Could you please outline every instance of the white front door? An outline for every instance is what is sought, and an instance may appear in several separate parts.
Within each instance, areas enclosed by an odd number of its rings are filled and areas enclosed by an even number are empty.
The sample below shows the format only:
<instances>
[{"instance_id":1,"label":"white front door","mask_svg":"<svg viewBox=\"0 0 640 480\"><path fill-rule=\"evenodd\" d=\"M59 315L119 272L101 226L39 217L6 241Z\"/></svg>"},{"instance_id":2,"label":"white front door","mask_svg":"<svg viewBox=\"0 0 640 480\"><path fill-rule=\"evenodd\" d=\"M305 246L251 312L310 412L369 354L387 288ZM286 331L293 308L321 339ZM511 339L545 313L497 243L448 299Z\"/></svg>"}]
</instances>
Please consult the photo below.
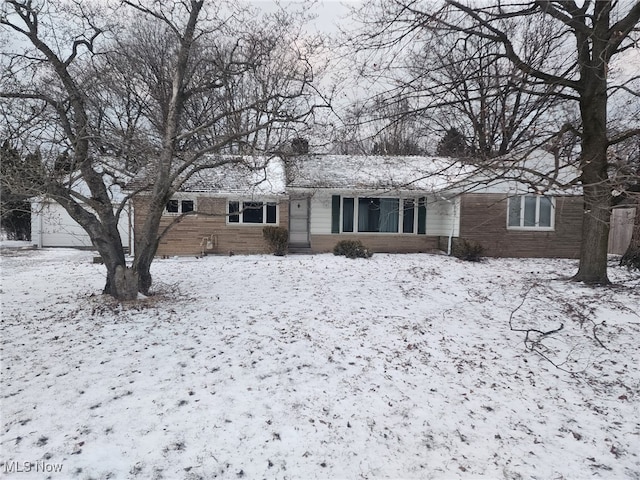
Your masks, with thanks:
<instances>
[{"instance_id":1,"label":"white front door","mask_svg":"<svg viewBox=\"0 0 640 480\"><path fill-rule=\"evenodd\" d=\"M291 199L290 201L289 210L289 243L292 245L300 245L309 246L309 198Z\"/></svg>"}]
</instances>

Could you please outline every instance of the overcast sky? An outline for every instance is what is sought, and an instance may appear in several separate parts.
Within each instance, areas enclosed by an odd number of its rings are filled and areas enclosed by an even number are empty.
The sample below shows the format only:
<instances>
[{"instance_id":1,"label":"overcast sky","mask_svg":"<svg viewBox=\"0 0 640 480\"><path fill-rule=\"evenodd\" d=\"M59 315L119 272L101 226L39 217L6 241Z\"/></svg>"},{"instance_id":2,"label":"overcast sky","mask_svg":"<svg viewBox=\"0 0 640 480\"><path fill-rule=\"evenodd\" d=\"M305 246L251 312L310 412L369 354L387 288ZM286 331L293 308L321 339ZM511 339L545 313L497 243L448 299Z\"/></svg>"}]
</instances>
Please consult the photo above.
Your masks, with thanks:
<instances>
[{"instance_id":1,"label":"overcast sky","mask_svg":"<svg viewBox=\"0 0 640 480\"><path fill-rule=\"evenodd\" d=\"M310 12L318 16L312 23L312 27L324 32L337 32L336 24L347 16L349 12L349 6L353 6L362 2L359 0L318 0ZM266 11L276 8L276 2L272 0L254 0L250 1ZM284 8L300 6L301 2L293 0L282 0L278 3Z\"/></svg>"}]
</instances>

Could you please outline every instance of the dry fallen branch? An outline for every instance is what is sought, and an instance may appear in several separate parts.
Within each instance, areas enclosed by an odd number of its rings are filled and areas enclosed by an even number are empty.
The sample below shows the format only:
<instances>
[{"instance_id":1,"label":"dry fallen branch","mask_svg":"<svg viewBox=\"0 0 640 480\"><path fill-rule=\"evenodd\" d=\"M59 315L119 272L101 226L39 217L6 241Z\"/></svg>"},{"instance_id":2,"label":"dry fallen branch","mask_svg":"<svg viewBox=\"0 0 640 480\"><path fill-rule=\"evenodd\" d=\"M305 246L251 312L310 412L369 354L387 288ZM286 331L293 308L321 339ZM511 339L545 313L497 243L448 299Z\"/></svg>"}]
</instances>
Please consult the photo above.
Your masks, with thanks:
<instances>
[{"instance_id":1,"label":"dry fallen branch","mask_svg":"<svg viewBox=\"0 0 640 480\"><path fill-rule=\"evenodd\" d=\"M553 290L547 291L542 284L535 282L527 287L519 304L510 314L509 325L511 331L525 333L524 340L525 347L538 355L558 369L574 375L585 369L568 368L566 365L579 360L586 362L585 368L592 363L600 348L610 351L598 335L598 327L607 327L604 321L598 323L591 318L595 313L595 307L582 301L578 298L573 297L569 300ZM566 322L561 324L556 328L545 330L538 328L518 327L514 325L516 314L528 315L522 311L532 291L550 301L547 305L542 315L536 312L534 303L534 310L527 314L537 321L554 318L553 309L558 310L561 315L575 323L582 333L575 336L568 332L560 336L554 337L554 341L564 344L560 349L566 352L561 355L558 350L555 351L547 344L542 341L565 329ZM585 335L588 339L587 345L579 338ZM557 360L558 355L564 358L561 362ZM577 340L575 344L569 342L573 339Z\"/></svg>"},{"instance_id":2,"label":"dry fallen branch","mask_svg":"<svg viewBox=\"0 0 640 480\"><path fill-rule=\"evenodd\" d=\"M533 282L525 292L520 303L511 313L509 319L509 326L511 331L520 332L525 332L524 344L527 349L537 354L556 368L568 373L578 373L563 367L570 355L561 363L555 361L544 351L549 349L541 343L542 339L547 337L564 329L564 323L561 323L559 327L554 329L545 331L533 328L518 328L514 327L513 322L515 314L522 308L526 301L529 294L534 287L539 284ZM537 338L531 340L530 336L532 333L537 334Z\"/></svg>"},{"instance_id":3,"label":"dry fallen branch","mask_svg":"<svg viewBox=\"0 0 640 480\"><path fill-rule=\"evenodd\" d=\"M513 325L513 319L516 312L521 309L525 302L529 293L537 284L533 283L527 290L523 296L521 302L516 309L511 312L509 320L510 331L525 332L525 336L524 343L527 348L535 351L535 348L542 338L560 331L565 327L563 323L556 329L545 331L533 328L515 328ZM536 333L540 335L537 339L533 340L528 337L532 333Z\"/></svg>"}]
</instances>

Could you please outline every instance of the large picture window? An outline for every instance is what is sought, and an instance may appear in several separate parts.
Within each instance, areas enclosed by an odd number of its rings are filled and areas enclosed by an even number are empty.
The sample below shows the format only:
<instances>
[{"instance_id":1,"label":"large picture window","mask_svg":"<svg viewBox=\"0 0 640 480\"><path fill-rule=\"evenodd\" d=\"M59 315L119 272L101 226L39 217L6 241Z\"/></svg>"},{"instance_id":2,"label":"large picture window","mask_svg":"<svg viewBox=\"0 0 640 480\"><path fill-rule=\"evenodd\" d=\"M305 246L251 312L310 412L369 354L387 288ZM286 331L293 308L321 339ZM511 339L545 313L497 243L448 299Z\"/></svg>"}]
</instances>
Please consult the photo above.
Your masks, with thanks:
<instances>
[{"instance_id":1,"label":"large picture window","mask_svg":"<svg viewBox=\"0 0 640 480\"><path fill-rule=\"evenodd\" d=\"M358 198L358 232L398 232L399 199L395 198L365 198Z\"/></svg>"},{"instance_id":2,"label":"large picture window","mask_svg":"<svg viewBox=\"0 0 640 480\"><path fill-rule=\"evenodd\" d=\"M332 197L332 233L411 233L426 234L426 199L374 197L343 197L336 195Z\"/></svg>"},{"instance_id":3,"label":"large picture window","mask_svg":"<svg viewBox=\"0 0 640 480\"><path fill-rule=\"evenodd\" d=\"M255 224L276 224L278 215L277 208L277 203L273 202L239 201L228 201L228 223Z\"/></svg>"},{"instance_id":4,"label":"large picture window","mask_svg":"<svg viewBox=\"0 0 640 480\"><path fill-rule=\"evenodd\" d=\"M513 229L529 229L552 230L554 227L555 211L555 202L552 197L537 195L524 195L522 196L510 197L508 201L508 228Z\"/></svg>"}]
</instances>

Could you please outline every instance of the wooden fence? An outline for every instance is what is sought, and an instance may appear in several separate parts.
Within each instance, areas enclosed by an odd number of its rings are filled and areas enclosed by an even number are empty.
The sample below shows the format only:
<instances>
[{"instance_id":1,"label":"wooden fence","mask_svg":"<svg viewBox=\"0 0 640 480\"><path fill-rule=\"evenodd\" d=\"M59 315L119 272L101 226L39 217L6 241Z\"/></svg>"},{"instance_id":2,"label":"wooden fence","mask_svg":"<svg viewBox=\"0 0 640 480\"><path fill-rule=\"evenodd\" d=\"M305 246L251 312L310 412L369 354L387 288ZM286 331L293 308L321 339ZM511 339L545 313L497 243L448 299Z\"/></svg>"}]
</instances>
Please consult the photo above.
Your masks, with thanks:
<instances>
[{"instance_id":1,"label":"wooden fence","mask_svg":"<svg viewBox=\"0 0 640 480\"><path fill-rule=\"evenodd\" d=\"M635 207L629 208L614 208L611 215L610 228L608 247L608 253L621 255L625 253L631 239L635 217Z\"/></svg>"}]
</instances>

